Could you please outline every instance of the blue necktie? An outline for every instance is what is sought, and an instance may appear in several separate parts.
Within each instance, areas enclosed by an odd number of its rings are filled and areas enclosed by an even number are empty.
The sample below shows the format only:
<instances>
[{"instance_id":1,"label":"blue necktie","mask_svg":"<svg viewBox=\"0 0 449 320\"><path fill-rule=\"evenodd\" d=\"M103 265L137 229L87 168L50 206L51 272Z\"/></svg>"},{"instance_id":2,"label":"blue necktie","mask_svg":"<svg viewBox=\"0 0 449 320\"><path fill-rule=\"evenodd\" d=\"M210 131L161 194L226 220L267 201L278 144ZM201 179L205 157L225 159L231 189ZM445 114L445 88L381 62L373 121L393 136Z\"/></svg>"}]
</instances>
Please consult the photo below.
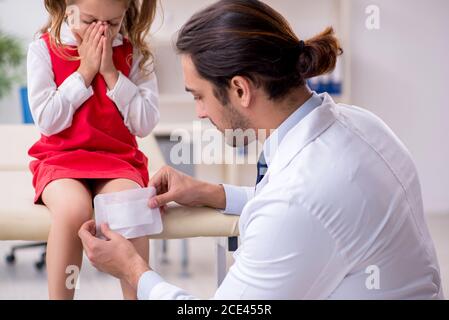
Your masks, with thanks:
<instances>
[{"instance_id":1,"label":"blue necktie","mask_svg":"<svg viewBox=\"0 0 449 320\"><path fill-rule=\"evenodd\" d=\"M266 173L268 169L268 166L265 159L264 154L262 151L257 164L257 176L256 185L262 180Z\"/></svg>"}]
</instances>

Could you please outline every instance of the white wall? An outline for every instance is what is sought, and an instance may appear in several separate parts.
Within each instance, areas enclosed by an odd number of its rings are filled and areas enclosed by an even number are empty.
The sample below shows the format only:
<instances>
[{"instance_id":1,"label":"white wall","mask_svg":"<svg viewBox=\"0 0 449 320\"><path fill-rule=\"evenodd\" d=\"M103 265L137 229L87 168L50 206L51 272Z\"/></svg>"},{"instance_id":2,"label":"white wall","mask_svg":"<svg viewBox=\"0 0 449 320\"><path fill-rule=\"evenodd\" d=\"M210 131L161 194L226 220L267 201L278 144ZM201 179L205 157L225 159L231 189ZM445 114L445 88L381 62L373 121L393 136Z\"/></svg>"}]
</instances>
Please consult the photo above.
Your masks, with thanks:
<instances>
[{"instance_id":1,"label":"white wall","mask_svg":"<svg viewBox=\"0 0 449 320\"><path fill-rule=\"evenodd\" d=\"M401 138L414 156L421 177L426 213L449 213L449 105L447 97L449 70L449 37L447 33L449 29L449 1L445 0L414 1L404 0L359 0L352 2L351 32L352 56L351 64L352 88L352 103L356 104L371 110L381 117ZM381 26L379 31L370 31L365 28L365 7L376 3L380 9Z\"/></svg>"},{"instance_id":2,"label":"white wall","mask_svg":"<svg viewBox=\"0 0 449 320\"><path fill-rule=\"evenodd\" d=\"M336 23L335 11L338 3L338 0L265 0L264 2L273 7L286 17L300 37L308 37L322 30L328 24L332 24ZM154 30L158 30L158 36L172 36L192 14L204 7L215 2L215 0L191 0L187 1L179 0L162 0L164 16L164 23L162 27L160 19L155 23Z\"/></svg>"}]
</instances>

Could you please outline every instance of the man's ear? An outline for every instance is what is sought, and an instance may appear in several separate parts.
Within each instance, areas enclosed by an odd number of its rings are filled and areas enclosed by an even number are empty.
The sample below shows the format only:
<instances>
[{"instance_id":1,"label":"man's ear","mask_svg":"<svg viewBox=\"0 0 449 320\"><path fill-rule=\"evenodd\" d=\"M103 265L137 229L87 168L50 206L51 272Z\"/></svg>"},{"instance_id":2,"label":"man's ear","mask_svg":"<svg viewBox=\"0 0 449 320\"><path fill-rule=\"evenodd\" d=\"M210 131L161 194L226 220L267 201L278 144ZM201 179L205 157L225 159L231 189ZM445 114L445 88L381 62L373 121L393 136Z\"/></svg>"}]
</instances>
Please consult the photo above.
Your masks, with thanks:
<instances>
[{"instance_id":1,"label":"man's ear","mask_svg":"<svg viewBox=\"0 0 449 320\"><path fill-rule=\"evenodd\" d=\"M230 89L229 91L233 101L238 101L242 107L249 107L252 99L253 92L253 88L252 84L250 80L244 77L240 76L236 76L231 79L230 85Z\"/></svg>"}]
</instances>

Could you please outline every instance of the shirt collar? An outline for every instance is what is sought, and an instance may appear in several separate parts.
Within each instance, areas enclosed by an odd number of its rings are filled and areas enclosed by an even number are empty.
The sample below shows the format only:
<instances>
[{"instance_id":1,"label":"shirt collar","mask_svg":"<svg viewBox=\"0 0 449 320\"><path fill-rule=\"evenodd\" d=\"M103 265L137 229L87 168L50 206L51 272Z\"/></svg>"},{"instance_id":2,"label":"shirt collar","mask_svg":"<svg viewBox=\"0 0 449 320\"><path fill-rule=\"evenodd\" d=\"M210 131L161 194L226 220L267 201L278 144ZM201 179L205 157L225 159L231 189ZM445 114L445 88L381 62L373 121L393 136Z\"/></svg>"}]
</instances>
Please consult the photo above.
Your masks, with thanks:
<instances>
[{"instance_id":1,"label":"shirt collar","mask_svg":"<svg viewBox=\"0 0 449 320\"><path fill-rule=\"evenodd\" d=\"M281 142L287 133L298 123L310 113L310 112L323 103L322 98L315 92L313 92L312 96L302 105L285 120L281 124L277 129L275 129L265 141L263 147L263 152L265 159L267 165L269 166Z\"/></svg>"},{"instance_id":2,"label":"shirt collar","mask_svg":"<svg viewBox=\"0 0 449 320\"><path fill-rule=\"evenodd\" d=\"M76 39L73 34L71 30L66 22L64 22L61 27L61 31L60 35L62 44L72 46L76 46L77 44ZM122 34L118 33L116 37L114 39L112 45L113 47L120 46L123 44L123 38Z\"/></svg>"}]
</instances>

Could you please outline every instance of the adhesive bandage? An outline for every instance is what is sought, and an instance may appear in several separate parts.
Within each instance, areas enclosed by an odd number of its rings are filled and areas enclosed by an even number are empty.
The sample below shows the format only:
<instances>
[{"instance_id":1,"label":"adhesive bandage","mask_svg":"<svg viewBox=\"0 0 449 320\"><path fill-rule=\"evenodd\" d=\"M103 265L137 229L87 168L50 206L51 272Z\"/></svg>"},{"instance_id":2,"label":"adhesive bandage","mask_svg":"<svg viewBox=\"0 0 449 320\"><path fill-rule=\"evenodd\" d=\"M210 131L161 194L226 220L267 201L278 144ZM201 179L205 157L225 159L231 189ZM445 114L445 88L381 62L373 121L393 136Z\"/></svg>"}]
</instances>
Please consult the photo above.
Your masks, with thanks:
<instances>
[{"instance_id":1,"label":"adhesive bandage","mask_svg":"<svg viewBox=\"0 0 449 320\"><path fill-rule=\"evenodd\" d=\"M148 235L161 233L163 228L159 209L152 209L148 207L148 200L157 193L154 187L148 187L150 188L133 189L114 193L100 194L95 197L94 201L96 228L96 236L105 240L100 228L101 224L106 223L109 225L110 229L129 239L140 237Z\"/></svg>"}]
</instances>

